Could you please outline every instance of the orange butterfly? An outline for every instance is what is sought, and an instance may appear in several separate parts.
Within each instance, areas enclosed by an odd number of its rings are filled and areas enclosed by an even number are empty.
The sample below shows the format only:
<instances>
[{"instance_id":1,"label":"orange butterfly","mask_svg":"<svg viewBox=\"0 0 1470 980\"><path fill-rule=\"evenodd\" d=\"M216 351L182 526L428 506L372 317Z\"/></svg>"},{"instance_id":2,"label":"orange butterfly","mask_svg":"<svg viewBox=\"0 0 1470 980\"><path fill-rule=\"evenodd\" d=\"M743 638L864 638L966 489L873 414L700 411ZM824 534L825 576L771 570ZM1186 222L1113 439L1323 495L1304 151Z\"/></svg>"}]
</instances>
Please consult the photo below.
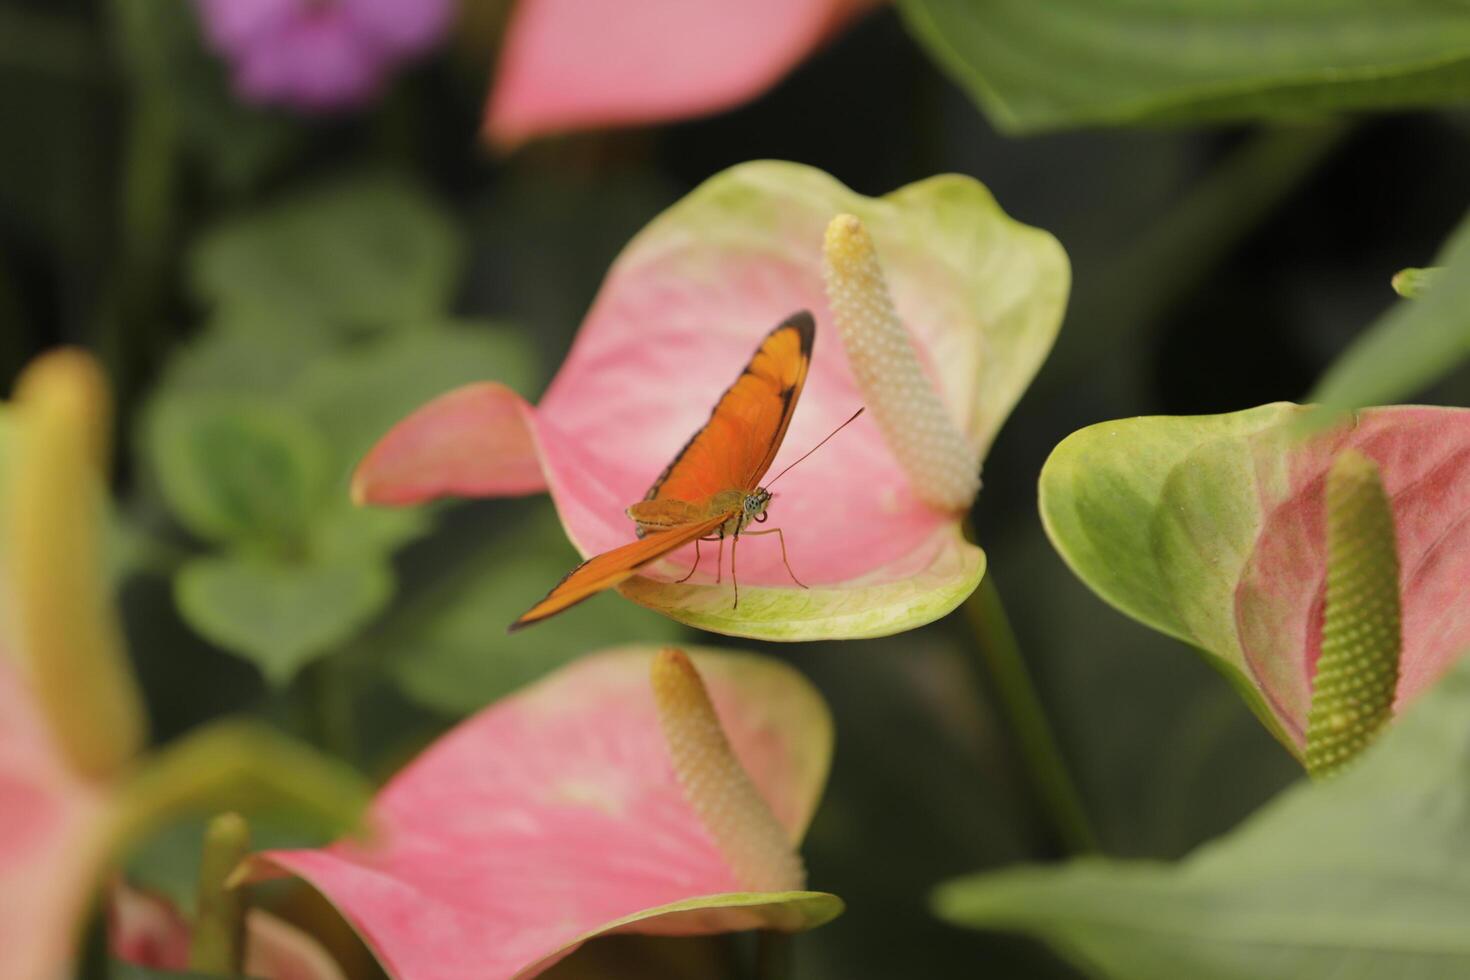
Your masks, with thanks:
<instances>
[{"instance_id":1,"label":"orange butterfly","mask_svg":"<svg viewBox=\"0 0 1470 980\"><path fill-rule=\"evenodd\" d=\"M738 583L735 579L735 553L740 535L777 534L788 573L799 586L806 588L790 569L781 528L747 532L749 523L765 523L772 494L759 484L778 453L807 377L815 331L813 317L805 310L790 317L768 334L737 381L719 399L708 422L692 437L640 501L627 509L640 539L587 560L572 571L541 600L511 625L512 631L546 618L634 576L636 569L692 541L696 545L696 562L683 582L698 568L700 541L719 541L718 564L722 564L724 537L732 537L732 577L738 607Z\"/></svg>"}]
</instances>

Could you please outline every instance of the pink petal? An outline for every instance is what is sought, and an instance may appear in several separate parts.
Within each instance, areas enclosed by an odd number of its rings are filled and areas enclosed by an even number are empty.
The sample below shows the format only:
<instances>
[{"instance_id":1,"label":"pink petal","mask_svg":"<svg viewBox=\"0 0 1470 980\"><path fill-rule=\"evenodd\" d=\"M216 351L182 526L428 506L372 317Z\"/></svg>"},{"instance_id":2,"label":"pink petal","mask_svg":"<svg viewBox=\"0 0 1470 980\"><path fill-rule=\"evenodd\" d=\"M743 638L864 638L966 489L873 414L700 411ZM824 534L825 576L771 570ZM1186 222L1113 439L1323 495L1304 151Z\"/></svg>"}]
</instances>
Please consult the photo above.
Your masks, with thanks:
<instances>
[{"instance_id":1,"label":"pink petal","mask_svg":"<svg viewBox=\"0 0 1470 980\"><path fill-rule=\"evenodd\" d=\"M1324 495L1325 475L1334 457L1345 448L1356 448L1378 463L1394 511L1401 575L1403 641L1396 711L1429 687L1470 645L1470 605L1463 601L1470 574L1470 410L1418 407L1365 409L1351 429L1331 433L1290 454L1279 478L1269 455L1263 454L1258 484L1265 521L1236 593L1236 620L1246 659L1279 717L1297 741L1303 741L1313 673L1320 650L1320 632L1326 573Z\"/></svg>"},{"instance_id":2,"label":"pink petal","mask_svg":"<svg viewBox=\"0 0 1470 980\"><path fill-rule=\"evenodd\" d=\"M719 111L753 98L784 76L840 25L871 5L873 0L644 0L628 4L587 2L583 0L519 0L509 26L487 112L487 133L496 144L512 145L535 136L590 127L685 118Z\"/></svg>"},{"instance_id":3,"label":"pink petal","mask_svg":"<svg viewBox=\"0 0 1470 980\"><path fill-rule=\"evenodd\" d=\"M353 496L360 504L407 505L446 495L483 496L522 495L546 489L534 438L530 408L514 391L498 383L487 382L463 386L433 400L396 425L369 453L354 473Z\"/></svg>"},{"instance_id":4,"label":"pink petal","mask_svg":"<svg viewBox=\"0 0 1470 980\"><path fill-rule=\"evenodd\" d=\"M377 846L340 843L325 849L269 853L269 861L306 879L339 908L396 977L421 980L510 977L547 967L600 929L619 927L623 918L683 900L736 891L736 881L677 785L659 729L648 679L651 649L626 649L587 657L467 720L428 750L382 790L373 808ZM706 652L695 655L733 746L777 816L797 840L812 814L827 769L830 725L817 695L788 669L759 658ZM696 933L727 927L727 920L686 913L629 926L636 931Z\"/></svg>"},{"instance_id":5,"label":"pink petal","mask_svg":"<svg viewBox=\"0 0 1470 980\"><path fill-rule=\"evenodd\" d=\"M67 975L101 857L105 792L73 774L51 739L45 720L38 712L16 663L0 650L0 975L9 980L44 980Z\"/></svg>"},{"instance_id":6,"label":"pink petal","mask_svg":"<svg viewBox=\"0 0 1470 980\"><path fill-rule=\"evenodd\" d=\"M112 955L126 962L162 970L182 971L187 968L192 928L171 902L159 896L116 882L111 891L107 907L108 942Z\"/></svg>"},{"instance_id":7,"label":"pink petal","mask_svg":"<svg viewBox=\"0 0 1470 980\"><path fill-rule=\"evenodd\" d=\"M124 961L161 970L182 971L187 969L192 929L171 902L120 882L113 887L108 906L109 945L114 956ZM343 980L345 974L317 940L292 925L261 909L250 909L246 919L247 944L244 973L269 980Z\"/></svg>"}]
</instances>

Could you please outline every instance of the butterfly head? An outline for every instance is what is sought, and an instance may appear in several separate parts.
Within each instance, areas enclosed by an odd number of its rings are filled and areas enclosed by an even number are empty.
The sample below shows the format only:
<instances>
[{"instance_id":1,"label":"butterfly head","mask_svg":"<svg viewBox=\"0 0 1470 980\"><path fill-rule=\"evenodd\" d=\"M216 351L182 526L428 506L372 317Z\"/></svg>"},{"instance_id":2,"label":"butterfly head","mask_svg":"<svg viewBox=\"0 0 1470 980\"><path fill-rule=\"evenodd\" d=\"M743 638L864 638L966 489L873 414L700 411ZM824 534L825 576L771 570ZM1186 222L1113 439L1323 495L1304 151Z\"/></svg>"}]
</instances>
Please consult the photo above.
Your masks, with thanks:
<instances>
[{"instance_id":1,"label":"butterfly head","mask_svg":"<svg viewBox=\"0 0 1470 980\"><path fill-rule=\"evenodd\" d=\"M761 487L744 496L742 504L741 526L743 527L753 521L757 523L764 523L768 516L766 510L773 495L766 489Z\"/></svg>"}]
</instances>

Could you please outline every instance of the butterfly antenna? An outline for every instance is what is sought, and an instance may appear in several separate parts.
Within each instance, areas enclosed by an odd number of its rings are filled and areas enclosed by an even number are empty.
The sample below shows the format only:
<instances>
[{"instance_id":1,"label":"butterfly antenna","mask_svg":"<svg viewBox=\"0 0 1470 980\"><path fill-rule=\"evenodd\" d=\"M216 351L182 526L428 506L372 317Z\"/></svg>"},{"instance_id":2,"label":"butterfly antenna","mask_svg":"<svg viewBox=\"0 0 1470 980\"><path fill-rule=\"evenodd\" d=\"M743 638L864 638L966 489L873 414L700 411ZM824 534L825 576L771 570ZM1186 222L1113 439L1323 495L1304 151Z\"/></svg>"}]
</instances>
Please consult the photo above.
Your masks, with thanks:
<instances>
[{"instance_id":1,"label":"butterfly antenna","mask_svg":"<svg viewBox=\"0 0 1470 980\"><path fill-rule=\"evenodd\" d=\"M768 488L781 478L785 473L817 451L839 432L858 418L864 411L866 407L860 407L854 414L841 424L809 451L786 467L771 480L764 484Z\"/></svg>"}]
</instances>

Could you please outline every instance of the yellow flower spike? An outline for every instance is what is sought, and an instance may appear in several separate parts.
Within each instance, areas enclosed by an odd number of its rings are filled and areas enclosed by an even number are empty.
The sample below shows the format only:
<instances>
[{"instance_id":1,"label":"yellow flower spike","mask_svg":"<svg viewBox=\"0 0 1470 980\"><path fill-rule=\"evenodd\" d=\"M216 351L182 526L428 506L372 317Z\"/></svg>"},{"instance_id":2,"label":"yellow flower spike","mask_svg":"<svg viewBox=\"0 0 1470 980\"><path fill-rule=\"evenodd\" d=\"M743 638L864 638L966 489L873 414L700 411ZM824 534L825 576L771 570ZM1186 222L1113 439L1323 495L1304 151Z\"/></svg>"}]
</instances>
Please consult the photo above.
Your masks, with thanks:
<instances>
[{"instance_id":1,"label":"yellow flower spike","mask_svg":"<svg viewBox=\"0 0 1470 980\"><path fill-rule=\"evenodd\" d=\"M921 363L912 340L893 305L873 241L858 217L843 213L832 219L825 232L823 266L829 303L860 390L887 443L908 476L917 497L944 511L968 510L980 488L980 454L960 430Z\"/></svg>"},{"instance_id":2,"label":"yellow flower spike","mask_svg":"<svg viewBox=\"0 0 1470 980\"><path fill-rule=\"evenodd\" d=\"M1323 627L1307 729L1306 767L1317 778L1333 775L1370 745L1392 717L1402 645L1399 566L1393 517L1377 466L1359 451L1349 449L1336 458L1326 480L1326 503L1328 560Z\"/></svg>"},{"instance_id":3,"label":"yellow flower spike","mask_svg":"<svg viewBox=\"0 0 1470 980\"><path fill-rule=\"evenodd\" d=\"M98 779L114 775L130 761L147 739L142 702L124 651L120 625L108 592L103 559L103 474L109 449L110 397L106 379L93 357L77 349L63 349L38 358L22 373L15 394L16 441L6 505L7 571L14 598L14 647L25 663L34 691L63 750L77 771Z\"/></svg>"},{"instance_id":4,"label":"yellow flower spike","mask_svg":"<svg viewBox=\"0 0 1470 980\"><path fill-rule=\"evenodd\" d=\"M704 685L690 658L681 650L665 647L652 660L651 680L660 723L676 775L684 794L725 858L741 887L749 891L774 892L801 891L805 886L805 869L793 843L750 779L731 748Z\"/></svg>"}]
</instances>

